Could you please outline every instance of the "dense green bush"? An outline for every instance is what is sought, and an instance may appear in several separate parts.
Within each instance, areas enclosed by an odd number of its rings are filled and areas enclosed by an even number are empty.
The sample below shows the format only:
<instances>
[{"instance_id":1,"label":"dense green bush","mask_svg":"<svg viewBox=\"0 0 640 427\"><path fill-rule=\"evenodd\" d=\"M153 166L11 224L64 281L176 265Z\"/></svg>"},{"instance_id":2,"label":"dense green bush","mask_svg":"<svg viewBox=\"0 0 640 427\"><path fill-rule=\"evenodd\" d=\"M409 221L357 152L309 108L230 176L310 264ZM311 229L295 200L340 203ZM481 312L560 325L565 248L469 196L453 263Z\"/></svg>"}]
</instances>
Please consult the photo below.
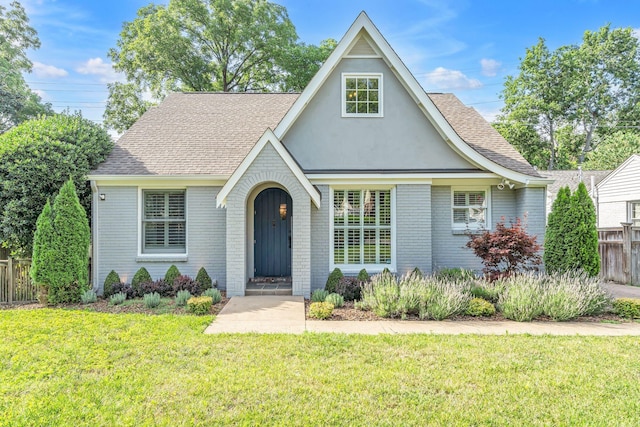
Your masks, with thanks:
<instances>
[{"instance_id":1,"label":"dense green bush","mask_svg":"<svg viewBox=\"0 0 640 427\"><path fill-rule=\"evenodd\" d=\"M211 278L204 267L201 267L198 271L195 280L200 286L200 287L203 291L209 289L213 287L213 282Z\"/></svg>"},{"instance_id":2,"label":"dense green bush","mask_svg":"<svg viewBox=\"0 0 640 427\"><path fill-rule=\"evenodd\" d=\"M103 294L105 298L108 297L113 294L113 285L118 284L122 281L121 280L118 274L113 270L112 269L105 279L103 287Z\"/></svg>"},{"instance_id":3,"label":"dense green bush","mask_svg":"<svg viewBox=\"0 0 640 427\"><path fill-rule=\"evenodd\" d=\"M114 294L109 297L109 301L111 305L119 305L123 303L127 298L127 295L123 292L119 292Z\"/></svg>"},{"instance_id":4,"label":"dense green bush","mask_svg":"<svg viewBox=\"0 0 640 427\"><path fill-rule=\"evenodd\" d=\"M93 289L87 289L81 296L81 301L83 304L87 304L94 303L97 301L97 295Z\"/></svg>"},{"instance_id":5,"label":"dense green bush","mask_svg":"<svg viewBox=\"0 0 640 427\"><path fill-rule=\"evenodd\" d=\"M370 277L365 268L361 269L357 277L357 279L361 282L368 282L370 278Z\"/></svg>"},{"instance_id":6,"label":"dense green bush","mask_svg":"<svg viewBox=\"0 0 640 427\"><path fill-rule=\"evenodd\" d=\"M337 293L328 294L324 301L330 303L336 308L340 308L340 307L344 306L344 297L341 295Z\"/></svg>"},{"instance_id":7,"label":"dense green bush","mask_svg":"<svg viewBox=\"0 0 640 427\"><path fill-rule=\"evenodd\" d=\"M175 279L182 274L180 273L179 269L174 265L171 265L167 271L164 278L164 281L170 284L173 284Z\"/></svg>"},{"instance_id":8,"label":"dense green bush","mask_svg":"<svg viewBox=\"0 0 640 427\"><path fill-rule=\"evenodd\" d=\"M311 301L314 302L324 302L329 293L328 291L319 289L317 289L312 293L311 297Z\"/></svg>"},{"instance_id":9,"label":"dense green bush","mask_svg":"<svg viewBox=\"0 0 640 427\"><path fill-rule=\"evenodd\" d=\"M327 280L326 282L325 289L328 293L332 293L336 291L336 287L339 281L343 276L343 274L339 268L335 268L329 275Z\"/></svg>"},{"instance_id":10,"label":"dense green bush","mask_svg":"<svg viewBox=\"0 0 640 427\"><path fill-rule=\"evenodd\" d=\"M212 298L208 296L201 296L199 297L191 297L187 302L187 310L192 313L198 315L204 315L210 312L213 302Z\"/></svg>"},{"instance_id":11,"label":"dense green bush","mask_svg":"<svg viewBox=\"0 0 640 427\"><path fill-rule=\"evenodd\" d=\"M188 300L192 297L191 293L187 290L180 290L182 291L178 291L175 297L175 305L178 306L185 306Z\"/></svg>"},{"instance_id":12,"label":"dense green bush","mask_svg":"<svg viewBox=\"0 0 640 427\"><path fill-rule=\"evenodd\" d=\"M479 280L473 282L470 289L471 295L476 298L481 298L486 300L494 304L497 302L502 292L504 291L505 287L504 283L501 281Z\"/></svg>"},{"instance_id":13,"label":"dense green bush","mask_svg":"<svg viewBox=\"0 0 640 427\"><path fill-rule=\"evenodd\" d=\"M37 222L38 228L34 237L34 247L31 276L38 285L46 287L50 304L77 302L84 291L88 289L88 276L90 232L86 214L78 199L73 182L69 180L63 185L55 199L52 207L46 203Z\"/></svg>"},{"instance_id":14,"label":"dense green bush","mask_svg":"<svg viewBox=\"0 0 640 427\"><path fill-rule=\"evenodd\" d=\"M471 270L460 268L441 268L436 272L435 276L441 279L450 280L470 280L475 278L475 273Z\"/></svg>"},{"instance_id":15,"label":"dense green bush","mask_svg":"<svg viewBox=\"0 0 640 427\"><path fill-rule=\"evenodd\" d=\"M334 307L332 303L326 302L314 302L310 304L309 311L309 316L313 318L323 320L331 317Z\"/></svg>"},{"instance_id":16,"label":"dense green bush","mask_svg":"<svg viewBox=\"0 0 640 427\"><path fill-rule=\"evenodd\" d=\"M203 296L208 296L212 298L212 304L216 304L222 301L222 297L221 293L218 289L212 288L208 288L210 289L205 290L203 294Z\"/></svg>"},{"instance_id":17,"label":"dense green bush","mask_svg":"<svg viewBox=\"0 0 640 427\"><path fill-rule=\"evenodd\" d=\"M63 184L71 178L76 186L80 202L86 212L85 219L89 216L91 205L91 190L86 178L87 173L101 163L113 148L113 142L109 135L101 126L83 118L78 114L71 115L61 114L26 121L0 136L0 180L2 187L0 194L0 240L19 256L31 256L37 218L47 200L52 199Z\"/></svg>"},{"instance_id":18,"label":"dense green bush","mask_svg":"<svg viewBox=\"0 0 640 427\"><path fill-rule=\"evenodd\" d=\"M154 308L159 306L161 302L161 297L159 293L155 292L151 293L148 293L143 295L143 302L146 308Z\"/></svg>"},{"instance_id":19,"label":"dense green bush","mask_svg":"<svg viewBox=\"0 0 640 427\"><path fill-rule=\"evenodd\" d=\"M137 296L141 295L140 292L141 284L145 282L153 282L151 276L145 267L141 267L134 275L131 284L132 289Z\"/></svg>"},{"instance_id":20,"label":"dense green bush","mask_svg":"<svg viewBox=\"0 0 640 427\"><path fill-rule=\"evenodd\" d=\"M491 316L495 314L496 310L493 304L485 299L479 298L472 298L465 312L468 315L476 317L485 316Z\"/></svg>"},{"instance_id":21,"label":"dense green bush","mask_svg":"<svg viewBox=\"0 0 640 427\"><path fill-rule=\"evenodd\" d=\"M633 319L640 319L640 299L626 298L618 298L613 301L613 309L615 313L622 317Z\"/></svg>"}]
</instances>

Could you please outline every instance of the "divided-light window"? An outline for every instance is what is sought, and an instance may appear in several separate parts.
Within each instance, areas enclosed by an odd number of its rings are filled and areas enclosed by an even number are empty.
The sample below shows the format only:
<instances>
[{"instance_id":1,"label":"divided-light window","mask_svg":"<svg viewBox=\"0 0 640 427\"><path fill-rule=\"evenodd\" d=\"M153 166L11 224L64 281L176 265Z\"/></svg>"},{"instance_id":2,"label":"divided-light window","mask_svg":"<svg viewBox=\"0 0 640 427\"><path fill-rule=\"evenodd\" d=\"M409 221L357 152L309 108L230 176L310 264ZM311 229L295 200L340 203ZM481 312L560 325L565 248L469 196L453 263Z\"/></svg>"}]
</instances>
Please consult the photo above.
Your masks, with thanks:
<instances>
[{"instance_id":1,"label":"divided-light window","mask_svg":"<svg viewBox=\"0 0 640 427\"><path fill-rule=\"evenodd\" d=\"M382 74L365 74L361 75L343 74L343 116L350 117L360 117L365 116L378 117L382 116Z\"/></svg>"},{"instance_id":2,"label":"divided-light window","mask_svg":"<svg viewBox=\"0 0 640 427\"><path fill-rule=\"evenodd\" d=\"M632 224L632 226L636 227L640 226L640 202L631 202L630 205L630 215L629 220Z\"/></svg>"},{"instance_id":3,"label":"divided-light window","mask_svg":"<svg viewBox=\"0 0 640 427\"><path fill-rule=\"evenodd\" d=\"M452 208L453 226L454 229L480 229L486 227L487 221L487 212L488 208L487 201L487 190L462 191L453 190L453 204Z\"/></svg>"},{"instance_id":4,"label":"divided-light window","mask_svg":"<svg viewBox=\"0 0 640 427\"><path fill-rule=\"evenodd\" d=\"M143 195L143 204L142 227L143 231L142 242L142 253L168 253L177 254L186 252L186 227L185 204L185 191L144 190Z\"/></svg>"},{"instance_id":5,"label":"divided-light window","mask_svg":"<svg viewBox=\"0 0 640 427\"><path fill-rule=\"evenodd\" d=\"M334 190L333 199L333 261L335 265L388 265L392 263L392 213L391 190Z\"/></svg>"}]
</instances>

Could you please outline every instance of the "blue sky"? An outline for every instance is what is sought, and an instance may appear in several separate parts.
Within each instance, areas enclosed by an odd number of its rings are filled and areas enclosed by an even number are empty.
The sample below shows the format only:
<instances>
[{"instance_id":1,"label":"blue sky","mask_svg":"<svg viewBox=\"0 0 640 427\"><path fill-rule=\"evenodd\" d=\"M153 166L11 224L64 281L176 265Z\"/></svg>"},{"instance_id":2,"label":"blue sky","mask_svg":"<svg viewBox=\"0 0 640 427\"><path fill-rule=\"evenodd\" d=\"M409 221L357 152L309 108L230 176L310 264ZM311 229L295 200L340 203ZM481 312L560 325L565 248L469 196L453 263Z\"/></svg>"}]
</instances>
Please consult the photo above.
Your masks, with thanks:
<instances>
[{"instance_id":1,"label":"blue sky","mask_svg":"<svg viewBox=\"0 0 640 427\"><path fill-rule=\"evenodd\" d=\"M360 11L365 10L427 92L454 92L462 101L475 108L491 121L502 105L499 96L505 77L517 73L517 66L527 47L536 44L539 37L545 38L551 50L566 44L579 44L585 30L595 30L608 23L615 27L632 27L640 36L640 0L517 0L502 1L488 0L376 0L282 0L276 1L286 7L302 41L315 44L326 38L341 38ZM123 22L135 19L137 10L150 2L145 0L22 0L34 28L38 31L43 47L28 54L34 63L34 71L25 77L31 87L57 110L82 110L84 117L101 122L107 96L106 83L122 78L112 68L106 52L116 44ZM0 4L7 6L11 0L0 0Z\"/></svg>"}]
</instances>

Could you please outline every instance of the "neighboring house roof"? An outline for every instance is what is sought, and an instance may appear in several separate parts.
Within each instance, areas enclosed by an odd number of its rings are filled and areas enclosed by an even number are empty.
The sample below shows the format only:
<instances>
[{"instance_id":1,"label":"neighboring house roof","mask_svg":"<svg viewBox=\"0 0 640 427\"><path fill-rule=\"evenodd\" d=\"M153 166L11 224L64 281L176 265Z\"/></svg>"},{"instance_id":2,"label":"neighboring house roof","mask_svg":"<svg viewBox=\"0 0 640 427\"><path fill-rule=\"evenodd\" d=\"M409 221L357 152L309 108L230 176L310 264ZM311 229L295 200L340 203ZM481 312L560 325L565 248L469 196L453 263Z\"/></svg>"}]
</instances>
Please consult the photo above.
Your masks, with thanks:
<instances>
[{"instance_id":1,"label":"neighboring house roof","mask_svg":"<svg viewBox=\"0 0 640 427\"><path fill-rule=\"evenodd\" d=\"M459 137L480 154L498 164L512 170L528 175L537 177L541 176L510 143L481 116L474 108L465 106L455 95L448 93L427 93L429 97Z\"/></svg>"},{"instance_id":2,"label":"neighboring house roof","mask_svg":"<svg viewBox=\"0 0 640 427\"><path fill-rule=\"evenodd\" d=\"M150 109L118 140L112 153L91 175L213 175L230 176L268 128L275 128L299 94L245 93L172 93L158 106Z\"/></svg>"},{"instance_id":3,"label":"neighboring house roof","mask_svg":"<svg viewBox=\"0 0 640 427\"><path fill-rule=\"evenodd\" d=\"M576 189L581 181L585 184L590 194L594 191L593 190L591 183L592 176L594 180L594 185L596 185L606 177L611 171L607 170L586 171L574 170L558 170L550 171L547 170L538 172L542 175L555 181L547 186L547 213L551 212L551 207L557 196L559 189L568 186L573 193Z\"/></svg>"},{"instance_id":4,"label":"neighboring house roof","mask_svg":"<svg viewBox=\"0 0 640 427\"><path fill-rule=\"evenodd\" d=\"M596 182L596 186L600 187L605 184L612 179L632 163L640 160L640 154L633 154L619 165L616 169L612 171L607 171L611 173L609 173L598 182Z\"/></svg>"}]
</instances>

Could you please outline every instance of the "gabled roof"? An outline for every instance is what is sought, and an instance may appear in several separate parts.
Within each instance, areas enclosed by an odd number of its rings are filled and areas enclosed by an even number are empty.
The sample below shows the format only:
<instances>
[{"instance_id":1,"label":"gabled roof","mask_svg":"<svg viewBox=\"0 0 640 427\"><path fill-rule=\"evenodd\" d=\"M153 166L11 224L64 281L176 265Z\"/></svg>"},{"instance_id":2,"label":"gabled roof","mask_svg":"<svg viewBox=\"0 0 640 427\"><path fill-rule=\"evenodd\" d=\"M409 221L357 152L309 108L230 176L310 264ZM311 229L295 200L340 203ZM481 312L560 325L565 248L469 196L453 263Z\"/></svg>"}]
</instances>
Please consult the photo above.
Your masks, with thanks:
<instances>
[{"instance_id":1,"label":"gabled roof","mask_svg":"<svg viewBox=\"0 0 640 427\"><path fill-rule=\"evenodd\" d=\"M610 180L623 170L631 163L636 161L640 161L640 154L633 154L628 158L614 170L612 171L598 183L597 187L599 188L604 185Z\"/></svg>"},{"instance_id":2,"label":"gabled roof","mask_svg":"<svg viewBox=\"0 0 640 427\"><path fill-rule=\"evenodd\" d=\"M320 208L320 203L321 197L319 193L307 178L297 163L283 145L275 136L271 129L267 129L259 140L236 169L216 197L218 207L226 205L226 198L261 152L268 143L273 147L292 173L300 183L309 195L316 208Z\"/></svg>"},{"instance_id":3,"label":"gabled roof","mask_svg":"<svg viewBox=\"0 0 640 427\"><path fill-rule=\"evenodd\" d=\"M91 173L91 178L101 175L215 175L228 177L238 166L267 128L274 128L300 94L230 93L175 93L170 95L158 106L150 109L118 140L114 149L108 158Z\"/></svg>"}]
</instances>

